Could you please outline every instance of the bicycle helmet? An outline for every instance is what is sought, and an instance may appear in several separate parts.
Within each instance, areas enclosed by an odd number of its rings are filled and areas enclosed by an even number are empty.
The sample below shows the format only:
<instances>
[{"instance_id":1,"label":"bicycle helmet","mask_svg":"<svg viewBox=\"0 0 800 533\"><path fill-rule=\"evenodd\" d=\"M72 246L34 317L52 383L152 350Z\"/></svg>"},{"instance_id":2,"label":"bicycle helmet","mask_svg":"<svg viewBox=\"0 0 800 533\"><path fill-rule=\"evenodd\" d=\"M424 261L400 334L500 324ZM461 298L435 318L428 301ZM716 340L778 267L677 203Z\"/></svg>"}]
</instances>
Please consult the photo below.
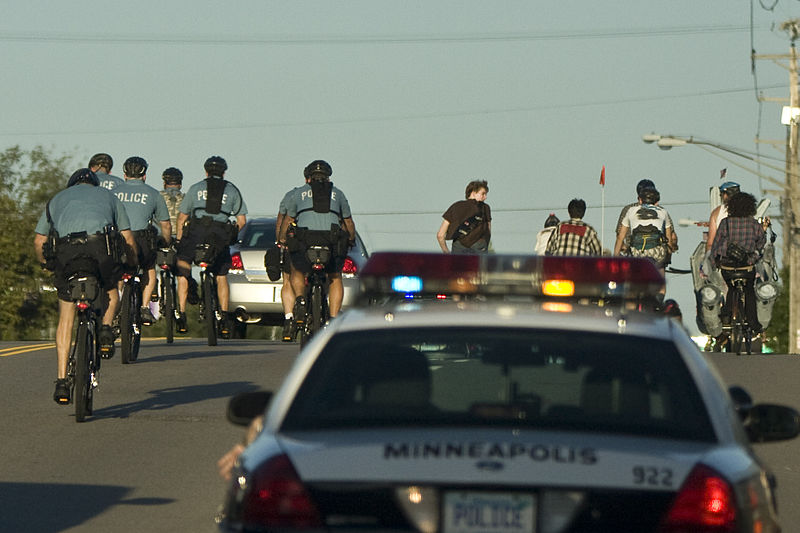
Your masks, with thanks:
<instances>
[{"instance_id":1,"label":"bicycle helmet","mask_svg":"<svg viewBox=\"0 0 800 533\"><path fill-rule=\"evenodd\" d=\"M309 178L314 174L322 174L327 177L330 177L332 174L332 168L326 161L322 160L315 160L310 163L304 170L304 176L307 180Z\"/></svg>"},{"instance_id":2,"label":"bicycle helmet","mask_svg":"<svg viewBox=\"0 0 800 533\"><path fill-rule=\"evenodd\" d=\"M163 180L166 185L182 185L183 173L177 168L173 167L169 167L163 171L162 176Z\"/></svg>"},{"instance_id":3,"label":"bicycle helmet","mask_svg":"<svg viewBox=\"0 0 800 533\"><path fill-rule=\"evenodd\" d=\"M643 188L639 193L639 197L642 201L642 203L651 205L654 204L660 200L660 193L656 189L651 187Z\"/></svg>"},{"instance_id":4,"label":"bicycle helmet","mask_svg":"<svg viewBox=\"0 0 800 533\"><path fill-rule=\"evenodd\" d=\"M638 195L642 190L646 188L650 188L655 189L655 185L653 181L649 179L643 179L638 182L638 183L636 187L636 191Z\"/></svg>"},{"instance_id":5,"label":"bicycle helmet","mask_svg":"<svg viewBox=\"0 0 800 533\"><path fill-rule=\"evenodd\" d=\"M84 183L96 186L99 186L99 179L95 173L88 168L81 168L73 173L70 177L68 181L67 188L80 183Z\"/></svg>"},{"instance_id":6,"label":"bicycle helmet","mask_svg":"<svg viewBox=\"0 0 800 533\"><path fill-rule=\"evenodd\" d=\"M210 175L217 176L221 177L228 167L226 161L222 157L218 156L211 156L205 161L204 166L205 171Z\"/></svg>"},{"instance_id":7,"label":"bicycle helmet","mask_svg":"<svg viewBox=\"0 0 800 533\"><path fill-rule=\"evenodd\" d=\"M104 153L98 153L92 156L88 164L88 168L94 167L98 167L107 169L109 171L113 168L113 161L112 157L108 154Z\"/></svg>"},{"instance_id":8,"label":"bicycle helmet","mask_svg":"<svg viewBox=\"0 0 800 533\"><path fill-rule=\"evenodd\" d=\"M720 185L719 188L720 193L735 194L740 192L740 186L737 182L727 181Z\"/></svg>"},{"instance_id":9,"label":"bicycle helmet","mask_svg":"<svg viewBox=\"0 0 800 533\"><path fill-rule=\"evenodd\" d=\"M148 168L147 162L142 157L134 156L127 159L123 165L123 170L126 177L133 178L141 178L145 175Z\"/></svg>"}]
</instances>

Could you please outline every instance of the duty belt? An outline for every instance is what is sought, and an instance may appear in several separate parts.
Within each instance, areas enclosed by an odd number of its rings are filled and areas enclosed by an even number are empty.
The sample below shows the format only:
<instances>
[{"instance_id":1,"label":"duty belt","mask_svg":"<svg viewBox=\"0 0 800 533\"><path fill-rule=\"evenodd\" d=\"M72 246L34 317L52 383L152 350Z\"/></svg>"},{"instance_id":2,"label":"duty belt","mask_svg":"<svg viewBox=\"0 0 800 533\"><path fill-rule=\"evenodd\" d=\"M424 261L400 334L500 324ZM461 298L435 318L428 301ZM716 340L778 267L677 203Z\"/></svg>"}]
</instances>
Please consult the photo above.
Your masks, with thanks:
<instances>
[{"instance_id":1,"label":"duty belt","mask_svg":"<svg viewBox=\"0 0 800 533\"><path fill-rule=\"evenodd\" d=\"M77 233L72 233L64 237L60 237L56 239L56 244L80 245L98 241L105 238L105 234L99 233L89 235L85 232L79 232Z\"/></svg>"}]
</instances>

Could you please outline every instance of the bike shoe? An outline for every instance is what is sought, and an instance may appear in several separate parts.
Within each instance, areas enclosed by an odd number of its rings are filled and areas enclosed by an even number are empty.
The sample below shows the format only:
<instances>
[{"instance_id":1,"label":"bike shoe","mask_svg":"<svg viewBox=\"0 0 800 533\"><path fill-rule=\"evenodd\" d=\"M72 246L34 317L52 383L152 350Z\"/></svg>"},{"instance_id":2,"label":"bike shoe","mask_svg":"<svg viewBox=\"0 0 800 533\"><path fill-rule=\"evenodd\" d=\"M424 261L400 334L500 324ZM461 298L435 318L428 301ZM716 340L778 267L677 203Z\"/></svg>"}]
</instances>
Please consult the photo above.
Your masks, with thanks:
<instances>
[{"instance_id":1,"label":"bike shoe","mask_svg":"<svg viewBox=\"0 0 800 533\"><path fill-rule=\"evenodd\" d=\"M147 326L151 325L157 321L149 308L150 307L141 307L140 312L142 324Z\"/></svg>"},{"instance_id":2,"label":"bike shoe","mask_svg":"<svg viewBox=\"0 0 800 533\"><path fill-rule=\"evenodd\" d=\"M55 402L61 405L66 405L71 403L69 384L67 379L63 378L64 379L57 379L55 382L55 390L53 396Z\"/></svg>"},{"instance_id":3,"label":"bike shoe","mask_svg":"<svg viewBox=\"0 0 800 533\"><path fill-rule=\"evenodd\" d=\"M102 325L99 332L98 339L100 355L104 359L109 359L113 357L114 353L114 346L115 336L112 327L107 325Z\"/></svg>"},{"instance_id":4,"label":"bike shoe","mask_svg":"<svg viewBox=\"0 0 800 533\"><path fill-rule=\"evenodd\" d=\"M222 320L220 322L220 336L224 339L231 339L231 332L233 328L233 323L234 317L233 313L226 312L222 312L223 316Z\"/></svg>"},{"instance_id":5,"label":"bike shoe","mask_svg":"<svg viewBox=\"0 0 800 533\"><path fill-rule=\"evenodd\" d=\"M177 332L183 334L187 333L188 328L187 327L187 321L185 313L179 313L176 319L176 328Z\"/></svg>"},{"instance_id":6,"label":"bike shoe","mask_svg":"<svg viewBox=\"0 0 800 533\"><path fill-rule=\"evenodd\" d=\"M305 317L306 311L305 309L306 305L304 297L298 297L295 303L293 313L297 323L302 325L305 321Z\"/></svg>"},{"instance_id":7,"label":"bike shoe","mask_svg":"<svg viewBox=\"0 0 800 533\"><path fill-rule=\"evenodd\" d=\"M295 322L294 318L286 318L283 327L282 342L292 342L294 339L296 333Z\"/></svg>"},{"instance_id":8,"label":"bike shoe","mask_svg":"<svg viewBox=\"0 0 800 533\"><path fill-rule=\"evenodd\" d=\"M199 303L198 284L196 280L192 277L188 277L188 292L187 299L188 303L192 305L196 305Z\"/></svg>"}]
</instances>

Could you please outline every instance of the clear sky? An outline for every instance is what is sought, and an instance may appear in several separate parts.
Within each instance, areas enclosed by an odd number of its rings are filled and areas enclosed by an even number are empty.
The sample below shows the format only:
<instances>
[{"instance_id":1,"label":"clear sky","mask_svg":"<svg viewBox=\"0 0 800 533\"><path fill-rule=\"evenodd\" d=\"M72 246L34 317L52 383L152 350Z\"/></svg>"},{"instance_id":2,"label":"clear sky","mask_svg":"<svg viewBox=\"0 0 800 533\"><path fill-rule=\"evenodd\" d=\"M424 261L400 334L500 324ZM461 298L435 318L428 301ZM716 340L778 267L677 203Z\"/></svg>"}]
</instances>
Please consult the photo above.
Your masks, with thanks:
<instances>
[{"instance_id":1,"label":"clear sky","mask_svg":"<svg viewBox=\"0 0 800 533\"><path fill-rule=\"evenodd\" d=\"M771 61L757 61L754 76L749 52L787 54L791 43L779 23L800 16L800 2L786 0L558 1L264 1L145 0L137 2L8 0L0 20L2 89L0 101L0 149L41 145L74 156L77 169L96 151L112 154L118 176L125 158L138 154L150 162L149 183L158 187L164 167L179 166L189 184L203 177L202 163L209 155L220 154L230 163L227 177L241 187L252 214L274 214L284 192L302 181L302 169L311 159L324 158L334 166L333 182L348 195L356 225L371 251L390 249L438 250L435 235L446 207L461 198L470 179L488 179L494 231L493 246L497 252L529 252L550 210L564 218L569 199L582 196L590 207L585 218L603 235L605 248L613 247L614 225L621 206L634 200L637 180L653 178L673 219L707 219L708 187L718 184L721 167L750 193L775 187L694 145L663 152L640 141L645 132L693 136L755 152L755 138L784 141L787 132L780 122L781 103L757 103L757 90L770 97L788 97L788 72ZM689 276L669 275L667 294L682 303L687 325L694 329L694 303ZM680 227L675 267L688 268L688 257L702 236L699 228ZM781 168L783 151L762 143L758 150ZM606 165L605 216L599 178L601 166ZM762 172L783 181L782 174L762 167Z\"/></svg>"}]
</instances>

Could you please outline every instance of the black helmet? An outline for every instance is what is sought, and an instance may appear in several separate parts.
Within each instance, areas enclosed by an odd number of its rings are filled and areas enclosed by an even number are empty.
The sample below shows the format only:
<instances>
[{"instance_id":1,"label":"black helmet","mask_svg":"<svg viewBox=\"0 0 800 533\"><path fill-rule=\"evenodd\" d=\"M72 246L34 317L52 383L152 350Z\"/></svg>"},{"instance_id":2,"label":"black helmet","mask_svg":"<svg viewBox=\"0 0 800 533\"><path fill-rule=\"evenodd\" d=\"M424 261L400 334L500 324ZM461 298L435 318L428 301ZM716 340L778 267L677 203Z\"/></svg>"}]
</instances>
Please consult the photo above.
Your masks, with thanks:
<instances>
[{"instance_id":1,"label":"black helmet","mask_svg":"<svg viewBox=\"0 0 800 533\"><path fill-rule=\"evenodd\" d=\"M332 168L326 161L322 160L315 160L310 163L304 170L304 176L307 180L309 178L314 174L320 173L329 178L332 174Z\"/></svg>"},{"instance_id":2,"label":"black helmet","mask_svg":"<svg viewBox=\"0 0 800 533\"><path fill-rule=\"evenodd\" d=\"M546 220L544 224L545 229L546 228L558 225L560 221L558 217L553 213L550 213Z\"/></svg>"},{"instance_id":3,"label":"black helmet","mask_svg":"<svg viewBox=\"0 0 800 533\"><path fill-rule=\"evenodd\" d=\"M73 173L70 177L68 181L67 188L77 184L82 183L90 184L95 186L99 186L99 179L95 173L88 168L81 168Z\"/></svg>"},{"instance_id":4,"label":"black helmet","mask_svg":"<svg viewBox=\"0 0 800 533\"><path fill-rule=\"evenodd\" d=\"M651 187L643 188L639 193L639 197L644 204L654 204L660 200L660 193L656 189Z\"/></svg>"},{"instance_id":5,"label":"black helmet","mask_svg":"<svg viewBox=\"0 0 800 533\"><path fill-rule=\"evenodd\" d=\"M221 177L228 167L226 161L222 157L218 156L212 156L207 159L204 164L204 168L206 172L210 175L217 176Z\"/></svg>"},{"instance_id":6,"label":"black helmet","mask_svg":"<svg viewBox=\"0 0 800 533\"><path fill-rule=\"evenodd\" d=\"M740 192L740 186L737 182L727 181L719 186L720 193L726 193L732 195Z\"/></svg>"},{"instance_id":7,"label":"black helmet","mask_svg":"<svg viewBox=\"0 0 800 533\"><path fill-rule=\"evenodd\" d=\"M148 168L147 162L142 157L134 156L127 159L123 165L123 170L126 177L135 178L140 178L144 176Z\"/></svg>"},{"instance_id":8,"label":"black helmet","mask_svg":"<svg viewBox=\"0 0 800 533\"><path fill-rule=\"evenodd\" d=\"M162 177L165 184L170 185L182 185L183 173L177 168L173 167L169 167L162 172Z\"/></svg>"},{"instance_id":9,"label":"black helmet","mask_svg":"<svg viewBox=\"0 0 800 533\"><path fill-rule=\"evenodd\" d=\"M642 190L646 188L650 188L655 189L655 185L653 181L649 179L643 179L638 182L638 183L636 187L636 191L638 195Z\"/></svg>"},{"instance_id":10,"label":"black helmet","mask_svg":"<svg viewBox=\"0 0 800 533\"><path fill-rule=\"evenodd\" d=\"M104 153L98 153L92 156L88 164L89 168L97 166L97 167L106 168L109 172L113 167L113 161L112 157L108 154Z\"/></svg>"}]
</instances>

